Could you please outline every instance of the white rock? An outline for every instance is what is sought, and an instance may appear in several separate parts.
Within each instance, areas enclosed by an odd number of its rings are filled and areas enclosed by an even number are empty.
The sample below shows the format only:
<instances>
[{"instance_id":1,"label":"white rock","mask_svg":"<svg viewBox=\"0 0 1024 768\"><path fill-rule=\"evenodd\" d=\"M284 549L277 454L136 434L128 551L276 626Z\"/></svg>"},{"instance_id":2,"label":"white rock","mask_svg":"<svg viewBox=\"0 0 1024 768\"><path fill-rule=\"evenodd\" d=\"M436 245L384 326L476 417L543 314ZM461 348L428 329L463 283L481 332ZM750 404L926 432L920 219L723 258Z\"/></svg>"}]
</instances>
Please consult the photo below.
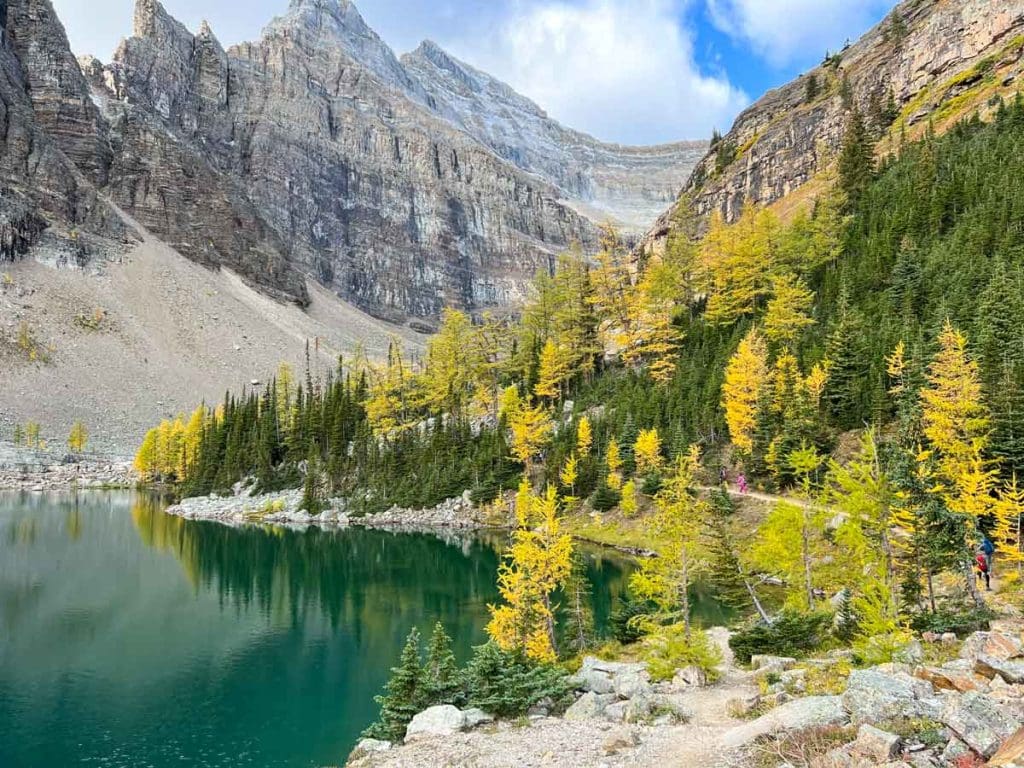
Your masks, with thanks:
<instances>
[{"instance_id":1,"label":"white rock","mask_svg":"<svg viewBox=\"0 0 1024 768\"><path fill-rule=\"evenodd\" d=\"M465 714L456 707L449 705L437 705L415 715L406 730L405 740L409 741L436 736L449 736L464 730L467 721Z\"/></svg>"}]
</instances>

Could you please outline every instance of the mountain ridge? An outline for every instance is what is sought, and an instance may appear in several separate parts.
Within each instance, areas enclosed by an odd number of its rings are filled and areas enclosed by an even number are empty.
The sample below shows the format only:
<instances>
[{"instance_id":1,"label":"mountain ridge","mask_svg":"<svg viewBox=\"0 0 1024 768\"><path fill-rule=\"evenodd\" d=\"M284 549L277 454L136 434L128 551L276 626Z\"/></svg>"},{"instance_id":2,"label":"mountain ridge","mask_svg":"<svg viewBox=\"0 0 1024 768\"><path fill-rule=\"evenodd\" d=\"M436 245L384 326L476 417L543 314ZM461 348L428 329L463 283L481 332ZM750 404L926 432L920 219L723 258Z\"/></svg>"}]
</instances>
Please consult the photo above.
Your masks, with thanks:
<instances>
[{"instance_id":1,"label":"mountain ridge","mask_svg":"<svg viewBox=\"0 0 1024 768\"><path fill-rule=\"evenodd\" d=\"M854 108L866 117L883 153L896 149L902 137L915 138L931 124L940 132L976 109L987 115L995 109L995 97L1014 95L1024 51L1024 1L1008 0L996 7L988 0L904 0L896 5L892 13L852 44L803 75L768 92L741 113L731 128L697 165L678 202L664 213L641 241L640 251L656 252L663 248L676 218L685 208L703 217L717 211L729 221L735 220L746 203L792 207L803 204L819 190L815 180L832 167ZM992 71L972 72L992 58ZM896 114L886 115L890 94ZM817 87L808 87L812 77Z\"/></svg>"}]
</instances>

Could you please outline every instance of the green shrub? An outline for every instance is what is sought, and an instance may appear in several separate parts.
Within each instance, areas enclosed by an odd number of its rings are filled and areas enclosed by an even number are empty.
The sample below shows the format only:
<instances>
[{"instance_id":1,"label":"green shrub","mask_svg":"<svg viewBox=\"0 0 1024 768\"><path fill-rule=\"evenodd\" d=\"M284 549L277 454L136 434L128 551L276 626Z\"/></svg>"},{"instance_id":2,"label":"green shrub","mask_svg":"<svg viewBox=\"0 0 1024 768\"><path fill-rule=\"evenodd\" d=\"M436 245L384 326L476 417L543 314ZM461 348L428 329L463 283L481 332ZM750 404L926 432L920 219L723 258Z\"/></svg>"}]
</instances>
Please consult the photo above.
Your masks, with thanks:
<instances>
[{"instance_id":1,"label":"green shrub","mask_svg":"<svg viewBox=\"0 0 1024 768\"><path fill-rule=\"evenodd\" d=\"M709 679L717 679L717 668L722 662L722 654L704 632L692 630L689 638L686 637L684 626L680 623L660 628L656 633L648 635L642 641L644 658L648 664L648 670L653 680L657 681L671 679L678 669L690 666L697 666L706 673Z\"/></svg>"},{"instance_id":2,"label":"green shrub","mask_svg":"<svg viewBox=\"0 0 1024 768\"><path fill-rule=\"evenodd\" d=\"M632 621L636 617L650 614L655 607L647 601L637 600L627 594L619 598L618 604L609 616L609 622L613 638L624 646L637 642L642 634L636 623Z\"/></svg>"},{"instance_id":3,"label":"green shrub","mask_svg":"<svg viewBox=\"0 0 1024 768\"><path fill-rule=\"evenodd\" d=\"M753 655L764 654L799 657L819 647L827 636L832 615L825 613L807 613L783 612L770 624L759 623L737 632L730 637L729 644L739 662L748 663Z\"/></svg>"},{"instance_id":4,"label":"green shrub","mask_svg":"<svg viewBox=\"0 0 1024 768\"><path fill-rule=\"evenodd\" d=\"M544 699L551 699L557 706L565 704L571 687L563 670L553 665L535 664L519 654L504 652L493 641L475 648L474 655L464 671L470 706L479 708L498 717L509 718L524 714L530 707Z\"/></svg>"},{"instance_id":5,"label":"green shrub","mask_svg":"<svg viewBox=\"0 0 1024 768\"><path fill-rule=\"evenodd\" d=\"M912 628L919 633L930 632L941 634L951 632L961 636L974 632L988 630L991 619L996 616L991 610L984 608L977 608L959 611L951 610L942 610L934 612L919 613L912 618L910 623Z\"/></svg>"},{"instance_id":6,"label":"green shrub","mask_svg":"<svg viewBox=\"0 0 1024 768\"><path fill-rule=\"evenodd\" d=\"M607 484L600 485L591 498L591 505L597 512L606 512L616 507L621 500L621 494L608 486Z\"/></svg>"}]
</instances>

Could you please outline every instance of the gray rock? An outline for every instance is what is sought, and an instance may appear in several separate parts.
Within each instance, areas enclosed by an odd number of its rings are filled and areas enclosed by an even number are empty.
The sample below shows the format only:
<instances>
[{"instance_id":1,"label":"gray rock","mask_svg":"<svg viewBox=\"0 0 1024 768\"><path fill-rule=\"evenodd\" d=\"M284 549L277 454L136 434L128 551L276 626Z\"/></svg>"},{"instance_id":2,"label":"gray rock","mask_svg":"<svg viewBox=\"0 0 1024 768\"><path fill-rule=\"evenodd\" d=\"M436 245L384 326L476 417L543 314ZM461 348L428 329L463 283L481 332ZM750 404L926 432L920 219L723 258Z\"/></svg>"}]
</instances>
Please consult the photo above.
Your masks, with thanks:
<instances>
[{"instance_id":1,"label":"gray rock","mask_svg":"<svg viewBox=\"0 0 1024 768\"><path fill-rule=\"evenodd\" d=\"M486 724L494 722L494 717L478 708L470 708L462 711L465 729L471 729Z\"/></svg>"},{"instance_id":2,"label":"gray rock","mask_svg":"<svg viewBox=\"0 0 1024 768\"><path fill-rule=\"evenodd\" d=\"M648 673L644 670L637 671L625 671L615 675L613 679L613 691L623 699L631 699L640 696L649 696L653 693Z\"/></svg>"},{"instance_id":3,"label":"gray rock","mask_svg":"<svg viewBox=\"0 0 1024 768\"><path fill-rule=\"evenodd\" d=\"M751 657L750 667L753 671L767 670L777 672L781 672L791 669L796 663L796 659L789 657L782 657L770 655L756 654Z\"/></svg>"},{"instance_id":4,"label":"gray rock","mask_svg":"<svg viewBox=\"0 0 1024 768\"><path fill-rule=\"evenodd\" d=\"M707 685L707 675L703 669L694 666L690 666L677 670L672 681L672 687L678 690L696 687L703 687Z\"/></svg>"},{"instance_id":5,"label":"gray rock","mask_svg":"<svg viewBox=\"0 0 1024 768\"><path fill-rule=\"evenodd\" d=\"M941 710L941 702L935 695L933 686L927 681L915 678L903 672L886 672L876 667L865 670L854 670L849 677L847 689L842 698L844 706L854 724L882 722L889 719L935 717Z\"/></svg>"},{"instance_id":6,"label":"gray rock","mask_svg":"<svg viewBox=\"0 0 1024 768\"><path fill-rule=\"evenodd\" d=\"M965 743L972 749L986 758L992 757L1003 742L1015 733L1022 726L1022 718L991 697L975 692L970 692L958 697L950 697L940 715L940 721L949 728Z\"/></svg>"},{"instance_id":7,"label":"gray rock","mask_svg":"<svg viewBox=\"0 0 1024 768\"><path fill-rule=\"evenodd\" d=\"M457 708L451 705L437 705L429 708L415 715L406 730L405 740L410 741L437 736L450 736L463 730L466 726L466 715Z\"/></svg>"},{"instance_id":8,"label":"gray rock","mask_svg":"<svg viewBox=\"0 0 1024 768\"><path fill-rule=\"evenodd\" d=\"M949 741L941 754L941 762L945 765L955 765L960 758L971 753L971 749L959 738L953 737Z\"/></svg>"},{"instance_id":9,"label":"gray rock","mask_svg":"<svg viewBox=\"0 0 1024 768\"><path fill-rule=\"evenodd\" d=\"M640 738L638 733L632 729L626 729L620 728L609 733L602 745L603 752L607 755L614 755L624 750L630 749L640 744Z\"/></svg>"},{"instance_id":10,"label":"gray rock","mask_svg":"<svg viewBox=\"0 0 1024 768\"><path fill-rule=\"evenodd\" d=\"M598 694L589 690L565 711L564 718L569 721L576 721L599 718L604 712L607 706L617 700L614 694Z\"/></svg>"},{"instance_id":11,"label":"gray rock","mask_svg":"<svg viewBox=\"0 0 1024 768\"><path fill-rule=\"evenodd\" d=\"M360 741L355 748L355 752L360 753L370 753L383 752L392 749L392 743L388 741L367 738Z\"/></svg>"},{"instance_id":12,"label":"gray rock","mask_svg":"<svg viewBox=\"0 0 1024 768\"><path fill-rule=\"evenodd\" d=\"M976 632L969 636L964 642L960 650L960 658L973 661L982 656L1003 660L1013 659L1022 655L1022 645L1020 640L1014 637L997 632Z\"/></svg>"},{"instance_id":13,"label":"gray rock","mask_svg":"<svg viewBox=\"0 0 1024 768\"><path fill-rule=\"evenodd\" d=\"M787 702L753 721L735 727L726 732L723 737L723 746L732 749L745 746L762 737L802 730L809 728L843 725L849 722L849 717L843 706L842 698L836 696L812 696Z\"/></svg>"},{"instance_id":14,"label":"gray rock","mask_svg":"<svg viewBox=\"0 0 1024 768\"><path fill-rule=\"evenodd\" d=\"M862 724L859 729L857 738L851 746L851 751L856 754L872 760L878 765L896 758L900 750L901 740L899 736L880 729L868 724Z\"/></svg>"},{"instance_id":15,"label":"gray rock","mask_svg":"<svg viewBox=\"0 0 1024 768\"><path fill-rule=\"evenodd\" d=\"M921 642L917 640L912 640L911 642L896 651L893 655L893 660L898 663L913 665L920 664L924 657L924 650Z\"/></svg>"},{"instance_id":16,"label":"gray rock","mask_svg":"<svg viewBox=\"0 0 1024 768\"><path fill-rule=\"evenodd\" d=\"M1024 661L1004 660L985 655L979 655L974 664L974 672L988 679L992 679L997 676L1007 683L1012 684L1024 684Z\"/></svg>"}]
</instances>

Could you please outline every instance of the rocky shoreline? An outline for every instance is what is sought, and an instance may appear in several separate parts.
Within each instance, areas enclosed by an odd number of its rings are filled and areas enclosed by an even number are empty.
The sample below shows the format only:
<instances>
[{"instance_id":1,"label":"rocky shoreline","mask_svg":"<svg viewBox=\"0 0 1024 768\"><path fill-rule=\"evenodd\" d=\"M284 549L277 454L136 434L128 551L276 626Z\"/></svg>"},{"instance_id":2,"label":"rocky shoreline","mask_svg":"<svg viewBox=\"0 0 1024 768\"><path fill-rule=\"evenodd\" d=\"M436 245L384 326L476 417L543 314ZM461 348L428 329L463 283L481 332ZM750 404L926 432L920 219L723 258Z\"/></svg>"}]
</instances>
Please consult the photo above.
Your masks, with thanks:
<instances>
[{"instance_id":1,"label":"rocky shoreline","mask_svg":"<svg viewBox=\"0 0 1024 768\"><path fill-rule=\"evenodd\" d=\"M22 491L33 492L79 490L128 489L138 486L138 477L127 460L106 460L84 459L79 461L20 462L16 463L0 462L0 491Z\"/></svg>"},{"instance_id":2,"label":"rocky shoreline","mask_svg":"<svg viewBox=\"0 0 1024 768\"><path fill-rule=\"evenodd\" d=\"M1024 645L1018 625L999 631L976 632L963 640L929 635L907 647L902 662L852 669L848 651L835 651L822 658L802 659L755 655L748 669L737 667L728 651L728 631L720 628L708 632L727 656L713 684L696 668L679 669L672 681L653 682L644 663L607 662L590 656L571 680L576 699L560 717L543 706L535 707L521 723L497 722L485 713L442 705L421 712L412 720L402 743L362 740L348 759L349 768L402 768L426 765L471 765L477 768L504 768L508 766L562 766L575 768L654 765L746 766L753 765L791 765L785 744L795 745L812 768L956 768L986 764L1024 768ZM824 675L838 683L823 691Z\"/></svg>"},{"instance_id":3,"label":"rocky shoreline","mask_svg":"<svg viewBox=\"0 0 1024 768\"><path fill-rule=\"evenodd\" d=\"M208 520L230 525L265 523L293 525L350 526L408 530L445 529L463 531L473 531L497 527L493 522L487 520L466 493L459 497L449 499L432 508L416 509L394 507L379 513L359 516L348 513L344 499L333 499L328 504L328 508L320 514L312 515L300 509L303 494L301 490L291 490L254 496L244 489L236 489L235 495L223 497L215 495L187 498L167 509L168 513L192 520Z\"/></svg>"}]
</instances>

